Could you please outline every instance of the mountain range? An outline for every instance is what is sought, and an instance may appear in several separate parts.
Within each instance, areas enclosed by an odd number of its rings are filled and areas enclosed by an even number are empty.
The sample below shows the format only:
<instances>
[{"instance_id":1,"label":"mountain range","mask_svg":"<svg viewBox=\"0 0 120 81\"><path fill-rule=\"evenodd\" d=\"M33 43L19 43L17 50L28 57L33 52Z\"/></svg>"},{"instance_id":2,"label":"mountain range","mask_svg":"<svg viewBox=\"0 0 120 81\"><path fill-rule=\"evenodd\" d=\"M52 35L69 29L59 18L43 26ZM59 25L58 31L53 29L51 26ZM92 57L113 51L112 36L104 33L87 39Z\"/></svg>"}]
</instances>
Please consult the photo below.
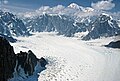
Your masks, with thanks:
<instances>
[{"instance_id":1,"label":"mountain range","mask_svg":"<svg viewBox=\"0 0 120 81\"><path fill-rule=\"evenodd\" d=\"M0 11L0 33L8 36L24 36L29 34L27 31L27 30L22 20L16 17L16 15L11 14L13 13Z\"/></svg>"},{"instance_id":2,"label":"mountain range","mask_svg":"<svg viewBox=\"0 0 120 81\"><path fill-rule=\"evenodd\" d=\"M44 6L34 12L27 12L23 14L15 15L9 12L0 11L0 34L5 35L10 37L25 36L29 36L30 34L30 32L58 32L58 35L63 35L68 37L72 37L75 36L76 33L80 33L87 32L86 35L82 35L81 38L81 39L86 40L94 39L102 37L108 37L113 36L120 35L120 30L119 19L117 19L112 15L108 14L108 12L104 13L102 11L97 14L98 11L95 10L87 7L85 8L74 3L73 3L66 7L65 7L61 5L51 8L48 6Z\"/></svg>"},{"instance_id":3,"label":"mountain range","mask_svg":"<svg viewBox=\"0 0 120 81\"><path fill-rule=\"evenodd\" d=\"M86 81L120 81L119 75L120 73L119 66L120 68L120 53L119 55L120 41L119 39L120 35L120 21L119 14L116 15L106 11L95 10L95 9L88 7L83 7L73 3L66 7L59 5L54 7L44 6L41 7L37 10L33 12L30 12L15 14L8 11L4 11L0 10L0 65L0 69L1 73L0 76L0 80L5 81L54 81L77 81L81 80ZM105 47L117 48L119 49L109 49ZM82 40L76 40L76 38L70 38L75 37ZM22 51L30 50L27 52L22 52ZM105 37L103 40L99 38ZM118 40L115 43L114 40L116 39ZM14 45L15 50L12 49ZM61 34L63 36L57 36ZM41 57L40 59L37 57ZM93 40L98 39L100 40ZM15 41L20 40L17 42Z\"/></svg>"}]
</instances>

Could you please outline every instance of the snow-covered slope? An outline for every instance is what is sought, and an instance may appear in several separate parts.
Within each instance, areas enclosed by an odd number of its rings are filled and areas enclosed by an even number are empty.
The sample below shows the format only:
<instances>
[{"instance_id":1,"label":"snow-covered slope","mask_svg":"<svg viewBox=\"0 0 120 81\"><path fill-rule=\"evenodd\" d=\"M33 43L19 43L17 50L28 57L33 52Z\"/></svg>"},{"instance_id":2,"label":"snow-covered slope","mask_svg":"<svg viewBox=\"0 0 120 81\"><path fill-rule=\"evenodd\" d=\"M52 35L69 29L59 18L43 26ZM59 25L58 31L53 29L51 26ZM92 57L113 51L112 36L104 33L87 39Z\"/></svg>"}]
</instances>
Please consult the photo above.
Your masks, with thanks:
<instances>
[{"instance_id":1,"label":"snow-covered slope","mask_svg":"<svg viewBox=\"0 0 120 81\"><path fill-rule=\"evenodd\" d=\"M34 50L33 51L37 56L39 58L43 56L47 59L48 59L49 63L47 66L47 69L41 73L39 75L38 81L120 81L120 76L119 78L120 72L120 68L119 70L120 64L120 56L119 54L120 50L118 49L109 49L101 46L102 43L103 45L107 42L101 43L102 39L101 40L93 41L86 42L78 40L75 38L67 38L62 36L58 36L54 33L36 33L32 36L28 37L20 37L16 39L20 40L16 43L12 43L12 44L15 48L15 52L19 52L21 50L26 51L30 49ZM27 80L29 81L37 81L34 76L34 80L33 79ZM111 41L108 39L106 39L106 41ZM97 42L99 43L96 43Z\"/></svg>"}]
</instances>

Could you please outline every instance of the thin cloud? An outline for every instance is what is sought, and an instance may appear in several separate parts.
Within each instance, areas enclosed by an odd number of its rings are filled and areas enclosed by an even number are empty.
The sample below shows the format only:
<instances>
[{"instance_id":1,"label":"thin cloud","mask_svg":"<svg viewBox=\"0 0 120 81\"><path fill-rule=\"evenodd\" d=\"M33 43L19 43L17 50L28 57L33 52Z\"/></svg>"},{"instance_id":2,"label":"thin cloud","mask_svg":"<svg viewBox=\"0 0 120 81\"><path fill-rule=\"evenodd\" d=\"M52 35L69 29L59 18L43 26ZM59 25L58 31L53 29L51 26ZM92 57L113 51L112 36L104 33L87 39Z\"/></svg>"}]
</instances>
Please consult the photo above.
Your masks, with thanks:
<instances>
[{"instance_id":1,"label":"thin cloud","mask_svg":"<svg viewBox=\"0 0 120 81\"><path fill-rule=\"evenodd\" d=\"M17 6L7 5L3 5L3 8L8 11L13 12L22 12L33 11L33 9L26 8Z\"/></svg>"},{"instance_id":2,"label":"thin cloud","mask_svg":"<svg viewBox=\"0 0 120 81\"><path fill-rule=\"evenodd\" d=\"M4 0L3 2L4 4L8 4L8 0Z\"/></svg>"},{"instance_id":3,"label":"thin cloud","mask_svg":"<svg viewBox=\"0 0 120 81\"><path fill-rule=\"evenodd\" d=\"M115 4L111 2L113 1L111 0L107 0L105 1L99 1L96 3L92 3L91 5L94 9L99 10L110 10L115 7Z\"/></svg>"}]
</instances>

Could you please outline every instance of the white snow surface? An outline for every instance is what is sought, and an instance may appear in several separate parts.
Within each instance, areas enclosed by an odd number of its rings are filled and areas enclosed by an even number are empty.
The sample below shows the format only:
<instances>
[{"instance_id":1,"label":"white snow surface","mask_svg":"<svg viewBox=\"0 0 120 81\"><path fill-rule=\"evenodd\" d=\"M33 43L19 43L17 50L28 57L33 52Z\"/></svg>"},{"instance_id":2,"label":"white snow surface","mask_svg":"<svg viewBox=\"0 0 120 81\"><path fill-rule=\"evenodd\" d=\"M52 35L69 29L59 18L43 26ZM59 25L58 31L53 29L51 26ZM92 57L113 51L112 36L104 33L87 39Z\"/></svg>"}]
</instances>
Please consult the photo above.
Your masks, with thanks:
<instances>
[{"instance_id":1,"label":"white snow surface","mask_svg":"<svg viewBox=\"0 0 120 81\"><path fill-rule=\"evenodd\" d=\"M46 67L46 70L42 71L39 75L38 79L34 79L38 77L36 77L26 80L27 81L120 81L120 54L120 50L118 49L107 48L101 45L108 44L112 38L110 39L102 39L90 41L83 41L76 38L69 38L62 36L58 36L54 33L51 33L43 32L41 33L36 33L32 36L28 37L21 37L17 38L18 40L19 41L15 43L11 43L14 47L14 49L16 53L20 51L20 50L24 51L28 51L30 49L33 51L38 58L43 57L47 59L49 63Z\"/></svg>"}]
</instances>

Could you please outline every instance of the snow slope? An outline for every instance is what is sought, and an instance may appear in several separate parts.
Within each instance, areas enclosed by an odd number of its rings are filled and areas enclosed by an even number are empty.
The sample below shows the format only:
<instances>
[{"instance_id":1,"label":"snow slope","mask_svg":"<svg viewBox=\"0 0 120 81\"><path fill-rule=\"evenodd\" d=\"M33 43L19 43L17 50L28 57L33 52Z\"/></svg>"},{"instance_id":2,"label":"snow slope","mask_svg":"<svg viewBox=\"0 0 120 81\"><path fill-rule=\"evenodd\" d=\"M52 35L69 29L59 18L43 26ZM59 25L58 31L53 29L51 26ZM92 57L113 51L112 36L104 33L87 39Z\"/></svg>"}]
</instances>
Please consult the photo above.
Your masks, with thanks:
<instances>
[{"instance_id":1,"label":"snow slope","mask_svg":"<svg viewBox=\"0 0 120 81\"><path fill-rule=\"evenodd\" d=\"M97 40L98 43L95 42L97 41L84 42L86 41L79 40L76 38L69 38L61 36L58 36L54 33L48 33L42 32L44 33L36 33L32 36L28 37L21 37L17 38L18 40L18 42L12 44L14 47L15 52L19 52L21 50L26 51L30 49L36 54L38 58L42 57L42 56L48 59L49 63L46 67L48 68L39 74L38 81L120 81L120 76L119 78L120 72L120 56L119 54L120 50L118 49L112 49L106 48L100 45L100 44L104 44ZM33 81L37 81L37 79L33 79L35 80L30 80ZM30 81L29 79L26 81ZM35 78L37 78L36 76Z\"/></svg>"}]
</instances>

